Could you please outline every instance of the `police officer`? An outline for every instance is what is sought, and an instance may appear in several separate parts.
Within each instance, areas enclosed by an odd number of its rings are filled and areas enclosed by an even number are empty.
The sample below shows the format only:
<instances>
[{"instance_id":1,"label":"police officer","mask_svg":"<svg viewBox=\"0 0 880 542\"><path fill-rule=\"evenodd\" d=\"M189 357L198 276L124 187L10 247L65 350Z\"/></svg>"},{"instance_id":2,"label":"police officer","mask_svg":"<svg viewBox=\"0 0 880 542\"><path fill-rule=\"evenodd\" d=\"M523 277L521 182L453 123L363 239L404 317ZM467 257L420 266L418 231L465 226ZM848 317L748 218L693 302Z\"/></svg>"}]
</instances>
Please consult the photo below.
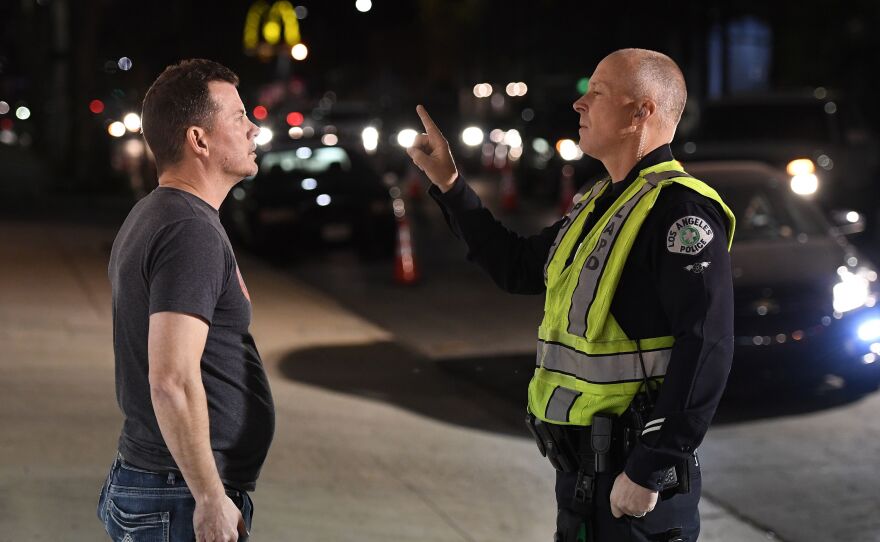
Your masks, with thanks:
<instances>
[{"instance_id":1,"label":"police officer","mask_svg":"<svg viewBox=\"0 0 880 542\"><path fill-rule=\"evenodd\" d=\"M557 468L556 492L558 513L556 540L567 542L639 540L696 541L699 531L700 472L696 450L708 428L725 386L733 353L733 301L729 251L736 221L715 190L686 173L669 148L686 101L685 79L674 61L659 52L626 48L606 56L595 69L587 92L573 104L579 118L579 147L603 163L610 177L596 183L567 216L533 236L521 237L498 223L459 174L445 138L422 106L416 109L426 129L407 152L433 183L431 194L440 204L453 231L468 243L468 258L484 268L500 287L514 294L546 294L545 311L539 333L536 369L528 389L528 408L534 425L540 429L539 444Z\"/></svg>"}]
</instances>

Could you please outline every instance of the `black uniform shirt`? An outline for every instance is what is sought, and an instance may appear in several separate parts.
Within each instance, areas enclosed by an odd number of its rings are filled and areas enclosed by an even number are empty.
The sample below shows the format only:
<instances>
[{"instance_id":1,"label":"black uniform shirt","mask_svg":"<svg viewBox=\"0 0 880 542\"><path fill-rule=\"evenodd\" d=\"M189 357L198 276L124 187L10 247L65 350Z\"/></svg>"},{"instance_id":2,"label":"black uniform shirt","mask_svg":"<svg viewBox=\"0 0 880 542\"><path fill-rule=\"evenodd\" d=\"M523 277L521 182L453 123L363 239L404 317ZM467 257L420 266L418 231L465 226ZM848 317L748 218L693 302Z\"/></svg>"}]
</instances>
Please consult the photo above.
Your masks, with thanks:
<instances>
[{"instance_id":1,"label":"black uniform shirt","mask_svg":"<svg viewBox=\"0 0 880 542\"><path fill-rule=\"evenodd\" d=\"M673 184L663 189L636 237L611 305L611 312L627 336L634 339L673 335L675 340L670 362L649 423L658 429L647 432L628 459L625 471L632 480L645 487L656 490L664 471L693 453L705 435L724 389L731 364L733 351L733 295L728 243L728 220L715 202L681 185ZM534 236L522 237L508 230L483 207L479 197L460 178L445 195L434 186L429 193L440 203L450 227L468 244L468 258L486 270L500 288L512 293L536 294L545 292L543 271L551 246L562 224L563 218ZM587 220L581 240L597 219L636 178L642 169L673 159L669 145L663 145L645 156L622 181L615 183L597 200L596 209ZM684 253L678 230L686 224L698 226L703 241L712 238L697 252Z\"/></svg>"}]
</instances>

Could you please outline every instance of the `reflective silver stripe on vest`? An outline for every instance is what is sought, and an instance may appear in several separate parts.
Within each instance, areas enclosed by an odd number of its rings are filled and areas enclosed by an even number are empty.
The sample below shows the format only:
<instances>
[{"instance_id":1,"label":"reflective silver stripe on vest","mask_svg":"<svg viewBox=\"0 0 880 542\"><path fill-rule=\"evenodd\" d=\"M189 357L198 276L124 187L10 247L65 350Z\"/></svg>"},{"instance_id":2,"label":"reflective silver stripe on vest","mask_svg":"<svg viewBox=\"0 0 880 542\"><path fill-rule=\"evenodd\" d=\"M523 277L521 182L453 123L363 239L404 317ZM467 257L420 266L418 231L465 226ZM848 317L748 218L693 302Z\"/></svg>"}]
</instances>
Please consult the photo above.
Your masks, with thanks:
<instances>
[{"instance_id":1,"label":"reflective silver stripe on vest","mask_svg":"<svg viewBox=\"0 0 880 542\"><path fill-rule=\"evenodd\" d=\"M587 320L590 308L595 298L599 280L604 270L612 247L618 236L623 224L639 201L662 180L689 175L679 171L664 171L645 175L645 183L638 192L627 201L608 222L601 233L593 250L587 258L581 271L576 288L573 293L568 318L569 322L568 331L574 335L585 336L587 328Z\"/></svg>"},{"instance_id":2,"label":"reflective silver stripe on vest","mask_svg":"<svg viewBox=\"0 0 880 542\"><path fill-rule=\"evenodd\" d=\"M563 238L570 228L573 223L579 216L591 201L606 183L607 179L603 179L596 182L591 189L588 196L577 203L574 206L567 216L554 241L550 249L544 268L544 280L547 281L548 277L548 268Z\"/></svg>"},{"instance_id":3,"label":"reflective silver stripe on vest","mask_svg":"<svg viewBox=\"0 0 880 542\"><path fill-rule=\"evenodd\" d=\"M557 421L568 422L571 408L581 393L562 387L556 387L553 392L547 405L545 413L545 418Z\"/></svg>"},{"instance_id":4,"label":"reflective silver stripe on vest","mask_svg":"<svg viewBox=\"0 0 880 542\"><path fill-rule=\"evenodd\" d=\"M674 178L688 177L693 178L692 176L683 171L669 170L670 171L665 171L650 173L644 176L646 182L655 186L661 181Z\"/></svg>"},{"instance_id":5,"label":"reflective silver stripe on vest","mask_svg":"<svg viewBox=\"0 0 880 542\"><path fill-rule=\"evenodd\" d=\"M562 345L539 341L538 351L539 357L537 365L542 365L545 369L566 374L591 383L602 384L642 380L645 375L643 371L638 352L633 352L609 355L591 356ZM668 349L643 351L642 354L648 378L664 376L668 366L672 350Z\"/></svg>"}]
</instances>

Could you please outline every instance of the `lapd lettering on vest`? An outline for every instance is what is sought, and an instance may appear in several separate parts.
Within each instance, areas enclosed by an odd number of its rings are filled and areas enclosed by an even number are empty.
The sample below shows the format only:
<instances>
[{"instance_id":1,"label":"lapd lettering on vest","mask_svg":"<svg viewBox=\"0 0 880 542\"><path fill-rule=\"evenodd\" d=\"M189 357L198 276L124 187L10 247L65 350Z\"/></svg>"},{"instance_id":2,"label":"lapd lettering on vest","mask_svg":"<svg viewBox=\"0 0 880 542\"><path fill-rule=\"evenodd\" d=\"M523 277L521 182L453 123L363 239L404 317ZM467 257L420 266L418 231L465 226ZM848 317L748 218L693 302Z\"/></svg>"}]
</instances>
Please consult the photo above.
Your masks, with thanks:
<instances>
[{"instance_id":1,"label":"lapd lettering on vest","mask_svg":"<svg viewBox=\"0 0 880 542\"><path fill-rule=\"evenodd\" d=\"M702 218L695 216L686 216L675 221L669 229L666 240L667 249L673 253L687 255L693 255L698 254L714 239L714 233L710 225Z\"/></svg>"},{"instance_id":2,"label":"lapd lettering on vest","mask_svg":"<svg viewBox=\"0 0 880 542\"><path fill-rule=\"evenodd\" d=\"M611 219L601 233L596 246L584 264L587 269L592 270L596 270L600 264L600 260L597 256L602 254L605 248L614 235L615 229L618 223L623 216L621 213L622 209L620 209Z\"/></svg>"}]
</instances>

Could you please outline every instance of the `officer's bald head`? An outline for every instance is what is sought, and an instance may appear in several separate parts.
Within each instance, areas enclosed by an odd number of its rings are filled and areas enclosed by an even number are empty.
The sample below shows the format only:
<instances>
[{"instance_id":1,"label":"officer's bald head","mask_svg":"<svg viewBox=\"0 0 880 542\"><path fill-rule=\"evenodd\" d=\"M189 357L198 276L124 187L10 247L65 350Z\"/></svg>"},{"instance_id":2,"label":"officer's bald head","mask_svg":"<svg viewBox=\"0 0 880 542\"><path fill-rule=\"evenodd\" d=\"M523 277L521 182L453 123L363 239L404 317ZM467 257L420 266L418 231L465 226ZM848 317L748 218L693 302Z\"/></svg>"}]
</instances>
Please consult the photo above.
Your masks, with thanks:
<instances>
[{"instance_id":1,"label":"officer's bald head","mask_svg":"<svg viewBox=\"0 0 880 542\"><path fill-rule=\"evenodd\" d=\"M655 102L661 127L665 130L675 130L684 109L687 96L685 80L679 66L669 57L659 52L643 49L629 48L616 51L607 56L603 62L612 62L616 69L626 70L628 77L622 78L628 81L628 91L635 100L649 99Z\"/></svg>"}]
</instances>

